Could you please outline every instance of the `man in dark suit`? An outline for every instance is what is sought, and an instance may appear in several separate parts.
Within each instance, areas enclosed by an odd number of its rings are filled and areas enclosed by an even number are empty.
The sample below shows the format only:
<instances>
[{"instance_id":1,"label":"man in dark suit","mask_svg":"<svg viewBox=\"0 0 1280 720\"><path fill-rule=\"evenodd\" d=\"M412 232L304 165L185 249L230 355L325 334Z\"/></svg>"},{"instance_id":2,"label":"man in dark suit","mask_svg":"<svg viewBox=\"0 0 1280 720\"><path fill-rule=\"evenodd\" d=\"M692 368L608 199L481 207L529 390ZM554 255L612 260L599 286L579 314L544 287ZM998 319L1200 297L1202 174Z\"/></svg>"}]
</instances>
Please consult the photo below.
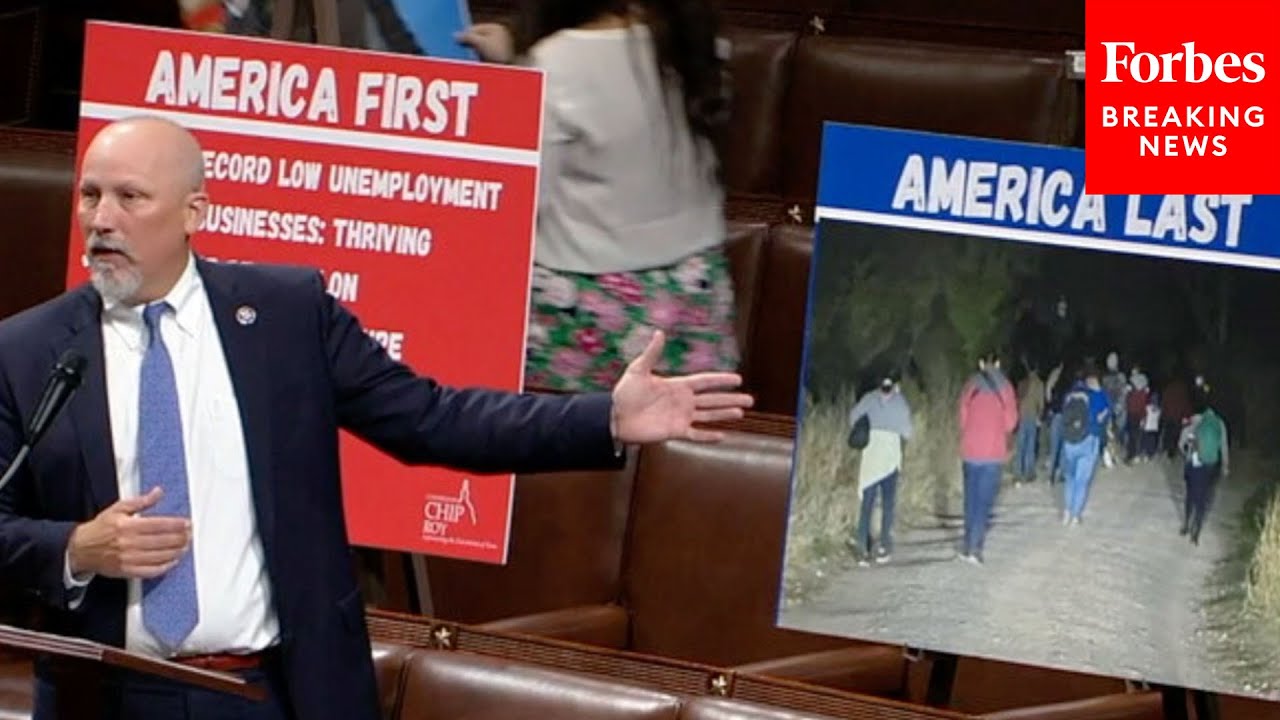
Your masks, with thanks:
<instances>
[{"instance_id":1,"label":"man in dark suit","mask_svg":"<svg viewBox=\"0 0 1280 720\"><path fill-rule=\"evenodd\" d=\"M447 465L482 472L525 472L610 466L620 462L620 446L679 438L713 442L719 436L694 424L740 417L751 397L734 391L741 379L725 372L664 379L651 373L662 347L660 333L608 395L543 396L445 388L392 360L328 294L314 271L276 266L216 264L195 257L188 243L206 210L201 149L191 134L165 120L136 118L109 125L96 136L85 153L78 188L78 214L93 282L0 323L0 465L12 462L54 359L71 347L89 360L83 386L0 496L0 578L33 590L48 609L49 629L201 667L240 673L268 688L268 702L250 703L123 674L112 678L101 697L104 717L189 718L210 708L228 718L373 720L379 712L361 599L350 568L340 492L338 430L346 428L406 463ZM38 669L37 717L50 717L55 703L77 689L57 686L45 666Z\"/></svg>"}]
</instances>

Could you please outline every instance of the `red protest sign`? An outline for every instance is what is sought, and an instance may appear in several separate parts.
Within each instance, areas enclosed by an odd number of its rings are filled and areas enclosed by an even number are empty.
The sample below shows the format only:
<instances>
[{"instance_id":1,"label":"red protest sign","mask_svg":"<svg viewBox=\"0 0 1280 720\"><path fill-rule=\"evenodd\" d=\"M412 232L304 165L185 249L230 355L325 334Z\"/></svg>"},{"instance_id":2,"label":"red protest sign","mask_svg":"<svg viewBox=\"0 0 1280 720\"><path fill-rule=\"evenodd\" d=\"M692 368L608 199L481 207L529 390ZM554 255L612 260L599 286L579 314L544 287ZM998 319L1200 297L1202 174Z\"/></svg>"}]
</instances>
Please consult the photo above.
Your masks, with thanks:
<instances>
[{"instance_id":1,"label":"red protest sign","mask_svg":"<svg viewBox=\"0 0 1280 720\"><path fill-rule=\"evenodd\" d=\"M103 124L142 113L167 117L192 130L203 146L211 209L193 243L200 255L227 261L276 262L314 266L323 273L329 292L360 317L367 331L395 357L444 383L518 389L522 382L536 196L543 83L538 71L207 34L91 22L87 30L78 156ZM513 486L512 476L477 476L435 468L408 468L348 434L341 443L347 520L353 543L493 562L505 562ZM73 233L67 279L71 286L87 280L79 227Z\"/></svg>"}]
</instances>

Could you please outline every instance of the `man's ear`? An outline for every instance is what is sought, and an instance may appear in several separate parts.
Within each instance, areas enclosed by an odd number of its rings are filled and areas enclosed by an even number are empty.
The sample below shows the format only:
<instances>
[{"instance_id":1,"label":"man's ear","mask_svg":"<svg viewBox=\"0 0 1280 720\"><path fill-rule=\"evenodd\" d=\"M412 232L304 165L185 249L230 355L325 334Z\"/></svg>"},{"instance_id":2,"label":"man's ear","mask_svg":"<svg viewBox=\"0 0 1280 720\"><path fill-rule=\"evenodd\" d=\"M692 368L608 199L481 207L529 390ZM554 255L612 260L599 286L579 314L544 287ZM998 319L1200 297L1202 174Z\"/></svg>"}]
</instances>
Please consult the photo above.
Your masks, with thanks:
<instances>
[{"instance_id":1,"label":"man's ear","mask_svg":"<svg viewBox=\"0 0 1280 720\"><path fill-rule=\"evenodd\" d=\"M202 190L191 192L187 197L184 221L184 230L188 236L194 235L204 220L208 207L208 195Z\"/></svg>"}]
</instances>

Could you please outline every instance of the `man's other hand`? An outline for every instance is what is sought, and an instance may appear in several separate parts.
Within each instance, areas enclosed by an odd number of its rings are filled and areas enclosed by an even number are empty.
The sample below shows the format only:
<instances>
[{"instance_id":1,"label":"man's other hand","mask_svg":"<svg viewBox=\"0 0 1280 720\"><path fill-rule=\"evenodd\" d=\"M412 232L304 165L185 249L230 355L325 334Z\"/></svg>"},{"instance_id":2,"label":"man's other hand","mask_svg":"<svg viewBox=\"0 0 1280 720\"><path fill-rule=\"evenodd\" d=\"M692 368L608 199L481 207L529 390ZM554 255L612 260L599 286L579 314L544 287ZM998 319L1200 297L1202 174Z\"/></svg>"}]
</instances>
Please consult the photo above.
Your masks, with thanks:
<instances>
[{"instance_id":1,"label":"man's other hand","mask_svg":"<svg viewBox=\"0 0 1280 720\"><path fill-rule=\"evenodd\" d=\"M158 503L163 492L158 488L154 488L146 495L120 500L104 510L92 520L76 527L69 540L68 553L71 573L75 576L93 574L119 578L155 578L167 573L189 549L191 537L190 521L184 518L157 516L144 517L138 514Z\"/></svg>"}]
</instances>

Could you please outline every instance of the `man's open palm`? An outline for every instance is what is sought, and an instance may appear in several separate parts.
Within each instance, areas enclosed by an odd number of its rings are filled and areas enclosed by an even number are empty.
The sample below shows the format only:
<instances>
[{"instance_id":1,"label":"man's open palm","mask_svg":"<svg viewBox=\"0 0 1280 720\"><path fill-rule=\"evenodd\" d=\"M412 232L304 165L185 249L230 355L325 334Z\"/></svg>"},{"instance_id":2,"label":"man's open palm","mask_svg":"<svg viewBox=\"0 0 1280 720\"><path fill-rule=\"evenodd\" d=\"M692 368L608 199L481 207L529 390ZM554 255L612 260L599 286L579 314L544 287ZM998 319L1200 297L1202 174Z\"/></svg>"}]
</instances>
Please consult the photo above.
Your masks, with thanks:
<instances>
[{"instance_id":1,"label":"man's open palm","mask_svg":"<svg viewBox=\"0 0 1280 720\"><path fill-rule=\"evenodd\" d=\"M753 399L749 394L733 391L743 382L739 374L724 372L710 372L667 378L652 373L661 355L665 340L662 331L657 331L643 352L632 361L613 389L613 428L615 440L629 444L653 443L669 439L686 439L698 442L714 442L722 438L722 433L699 428L694 425L742 418L745 409L752 405Z\"/></svg>"}]
</instances>

